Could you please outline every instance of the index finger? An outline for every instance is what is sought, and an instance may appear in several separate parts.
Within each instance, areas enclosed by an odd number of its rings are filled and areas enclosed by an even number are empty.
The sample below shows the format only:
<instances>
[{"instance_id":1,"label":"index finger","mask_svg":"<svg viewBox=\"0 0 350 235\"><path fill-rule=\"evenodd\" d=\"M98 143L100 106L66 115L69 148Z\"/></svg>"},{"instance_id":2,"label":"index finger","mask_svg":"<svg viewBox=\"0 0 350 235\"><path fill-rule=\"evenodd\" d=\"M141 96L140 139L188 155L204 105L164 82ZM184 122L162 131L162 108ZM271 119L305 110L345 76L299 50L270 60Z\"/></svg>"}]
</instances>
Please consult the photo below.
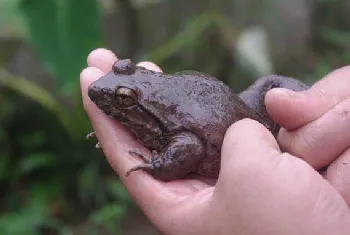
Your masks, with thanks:
<instances>
[{"instance_id":1,"label":"index finger","mask_svg":"<svg viewBox=\"0 0 350 235\"><path fill-rule=\"evenodd\" d=\"M91 53L88 58L89 65L99 67L89 67L83 70L81 74L81 89L83 102L86 112L90 119L102 148L109 163L115 171L119 174L120 178L130 194L134 197L136 201L141 207L145 208L149 205L151 201L168 202L174 199L170 191L166 190L163 186L162 183L155 180L149 175L144 172L138 172L128 177L124 175L131 167L140 163L139 160L129 155L129 150L135 148L142 149L146 152L148 151L141 146L122 125L112 120L108 117L99 109L95 105L90 99L87 91L90 84L106 74L112 66L117 57L109 51L99 49Z\"/></svg>"},{"instance_id":2,"label":"index finger","mask_svg":"<svg viewBox=\"0 0 350 235\"><path fill-rule=\"evenodd\" d=\"M332 72L317 82L308 90L300 92L296 92L280 88L273 89L266 94L265 102L268 113L272 116L275 121L288 130L294 130L320 117L345 99L350 96L350 66L346 66ZM286 112L285 107L288 107L288 112Z\"/></svg>"},{"instance_id":3,"label":"index finger","mask_svg":"<svg viewBox=\"0 0 350 235\"><path fill-rule=\"evenodd\" d=\"M348 130L350 127L349 119L350 101L349 97L350 95L350 65L334 71L318 82L308 90L303 92L295 92L284 90L272 90L266 97L266 104L269 114L283 127L280 132L278 138L280 145L287 151L302 158L315 168L318 169L328 165L348 147L350 142L350 134Z\"/></svg>"}]
</instances>

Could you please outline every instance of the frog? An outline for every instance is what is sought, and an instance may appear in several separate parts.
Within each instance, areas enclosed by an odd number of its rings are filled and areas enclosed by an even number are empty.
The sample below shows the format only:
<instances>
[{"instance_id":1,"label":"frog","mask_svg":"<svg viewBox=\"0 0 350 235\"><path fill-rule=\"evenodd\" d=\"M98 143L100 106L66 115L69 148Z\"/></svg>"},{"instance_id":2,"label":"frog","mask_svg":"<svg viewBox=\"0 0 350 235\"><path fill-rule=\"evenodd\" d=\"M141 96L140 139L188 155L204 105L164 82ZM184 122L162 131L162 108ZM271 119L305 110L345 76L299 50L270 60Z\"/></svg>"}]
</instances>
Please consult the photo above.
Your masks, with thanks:
<instances>
[{"instance_id":1,"label":"frog","mask_svg":"<svg viewBox=\"0 0 350 235\"><path fill-rule=\"evenodd\" d=\"M220 159L221 149L225 134L229 127L238 121L247 118L258 121L268 129L275 137L281 127L271 119L266 110L264 99L267 92L275 88L285 88L295 91L302 91L308 89L308 85L294 78L278 75L269 75L261 77L245 90L237 94L227 85L213 76L201 72L188 70L169 74L150 70L142 66L137 65L129 59L119 59L113 65L111 71L88 86L88 96L96 106L112 119L116 120L128 129L144 147L150 150L150 156L136 149L130 149L129 154L142 158L143 163L134 166L125 173L127 177L133 172L141 170L161 181L170 181L185 178L192 174L212 178L217 178L220 171ZM94 131L87 136L94 136Z\"/></svg>"}]
</instances>

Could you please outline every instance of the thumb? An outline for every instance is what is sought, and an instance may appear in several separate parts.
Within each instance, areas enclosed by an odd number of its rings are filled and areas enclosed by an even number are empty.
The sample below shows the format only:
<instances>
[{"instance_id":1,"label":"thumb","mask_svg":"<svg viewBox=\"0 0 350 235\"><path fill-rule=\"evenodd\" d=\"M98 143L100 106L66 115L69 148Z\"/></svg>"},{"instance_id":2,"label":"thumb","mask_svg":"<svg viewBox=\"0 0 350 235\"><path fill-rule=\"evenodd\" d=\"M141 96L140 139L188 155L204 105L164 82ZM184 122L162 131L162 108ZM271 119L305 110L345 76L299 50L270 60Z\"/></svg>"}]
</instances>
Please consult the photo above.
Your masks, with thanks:
<instances>
[{"instance_id":1,"label":"thumb","mask_svg":"<svg viewBox=\"0 0 350 235\"><path fill-rule=\"evenodd\" d=\"M309 89L305 91L293 91L281 88L276 88L271 90L266 94L265 101L267 111L274 121L280 124L284 128L288 130L294 130L320 117L350 95L350 91L349 87L350 83L349 76L350 78L350 66L346 66L335 71L329 74L321 80L316 83ZM286 107L288 108L286 112Z\"/></svg>"},{"instance_id":2,"label":"thumb","mask_svg":"<svg viewBox=\"0 0 350 235\"><path fill-rule=\"evenodd\" d=\"M272 168L276 165L280 158L279 156L281 153L278 144L273 136L264 126L257 122L249 119L244 119L237 122L229 128L225 136L222 148L222 153L221 168L218 182L223 181L227 181L228 178L234 178L238 179L250 175L256 175L257 172L261 172L265 168Z\"/></svg>"},{"instance_id":3,"label":"thumb","mask_svg":"<svg viewBox=\"0 0 350 235\"><path fill-rule=\"evenodd\" d=\"M225 137L222 150L222 163L219 178L214 191L211 210L212 215L225 214L218 219L226 220L228 216L230 228L222 226L224 230L234 234L257 234L256 230L261 234L336 234L335 229L345 232L349 230L349 209L345 202L335 189L326 183L324 179L305 162L287 153L281 154L276 141L270 132L258 122L247 119L232 124Z\"/></svg>"}]
</instances>

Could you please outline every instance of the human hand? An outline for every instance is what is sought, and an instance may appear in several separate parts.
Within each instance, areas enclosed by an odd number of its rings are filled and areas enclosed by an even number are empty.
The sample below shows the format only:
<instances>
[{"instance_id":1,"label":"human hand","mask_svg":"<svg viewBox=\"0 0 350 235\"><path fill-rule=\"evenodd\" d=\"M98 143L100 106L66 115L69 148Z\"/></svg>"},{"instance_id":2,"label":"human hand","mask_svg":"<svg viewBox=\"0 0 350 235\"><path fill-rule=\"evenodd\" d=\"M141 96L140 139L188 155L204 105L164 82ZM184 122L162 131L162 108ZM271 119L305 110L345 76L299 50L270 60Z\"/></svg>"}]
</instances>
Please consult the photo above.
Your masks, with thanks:
<instances>
[{"instance_id":1,"label":"human hand","mask_svg":"<svg viewBox=\"0 0 350 235\"><path fill-rule=\"evenodd\" d=\"M325 179L329 181L331 185L339 191L350 207L350 118L350 65L334 71L318 82L313 85L309 90L301 92L295 92L282 89L274 89L267 93L265 101L268 112L274 120L282 126L278 139L279 143L283 149L290 153L300 157L316 169L319 169L329 165L324 174ZM285 107L288 107L287 112Z\"/></svg>"},{"instance_id":2,"label":"human hand","mask_svg":"<svg viewBox=\"0 0 350 235\"><path fill-rule=\"evenodd\" d=\"M87 95L87 88L89 84L109 71L116 58L114 54L106 50L100 49L92 52L87 59L90 67L81 72L81 84L84 107L93 125L104 152L110 164L119 175L123 183L131 196L157 228L165 234L186 234L191 235L204 234L243 234L247 235L264 234L305 234L312 235L333 234L337 235L346 234L350 231L350 211L342 197L311 167L305 162L300 159L285 153L281 153L273 136L260 124L251 120L243 120L234 124L227 132L222 149L222 165L220 175L215 185L207 179L191 179L162 182L156 180L146 173L141 171L134 173L126 178L125 173L133 166L139 164L139 160L129 156L128 151L135 148L143 148L120 124L110 119L91 102ZM143 63L143 66L160 71L158 67L150 63Z\"/></svg>"}]
</instances>

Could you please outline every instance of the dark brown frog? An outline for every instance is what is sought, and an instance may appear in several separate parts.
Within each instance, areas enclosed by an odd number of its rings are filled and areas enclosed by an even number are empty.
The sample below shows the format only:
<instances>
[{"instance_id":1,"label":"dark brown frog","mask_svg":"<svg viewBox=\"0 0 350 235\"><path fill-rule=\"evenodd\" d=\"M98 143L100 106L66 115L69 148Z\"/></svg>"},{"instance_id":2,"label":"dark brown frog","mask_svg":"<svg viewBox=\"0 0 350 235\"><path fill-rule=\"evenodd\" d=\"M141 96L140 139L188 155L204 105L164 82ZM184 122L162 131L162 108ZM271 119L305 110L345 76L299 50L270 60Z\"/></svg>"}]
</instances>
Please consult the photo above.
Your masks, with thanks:
<instances>
[{"instance_id":1,"label":"dark brown frog","mask_svg":"<svg viewBox=\"0 0 350 235\"><path fill-rule=\"evenodd\" d=\"M129 60L118 60L113 66L112 71L89 86L88 95L93 102L110 117L117 120L133 132L140 142L152 151L152 156L148 157L135 150L129 151L143 158L146 163L133 167L128 173L138 170L147 171L157 179L167 181L182 178L191 173L195 173L209 177L217 177L220 169L220 152L225 133L229 126L241 119L248 118L262 122L275 136L279 130L279 126L271 120L266 111L264 103L264 98L267 91L276 87L281 87L299 91L307 89L308 86L292 78L274 75L264 77L259 79L245 91L238 95L222 82L213 77L202 73L191 71L172 74L165 74L148 70L142 67L138 67Z\"/></svg>"}]
</instances>

